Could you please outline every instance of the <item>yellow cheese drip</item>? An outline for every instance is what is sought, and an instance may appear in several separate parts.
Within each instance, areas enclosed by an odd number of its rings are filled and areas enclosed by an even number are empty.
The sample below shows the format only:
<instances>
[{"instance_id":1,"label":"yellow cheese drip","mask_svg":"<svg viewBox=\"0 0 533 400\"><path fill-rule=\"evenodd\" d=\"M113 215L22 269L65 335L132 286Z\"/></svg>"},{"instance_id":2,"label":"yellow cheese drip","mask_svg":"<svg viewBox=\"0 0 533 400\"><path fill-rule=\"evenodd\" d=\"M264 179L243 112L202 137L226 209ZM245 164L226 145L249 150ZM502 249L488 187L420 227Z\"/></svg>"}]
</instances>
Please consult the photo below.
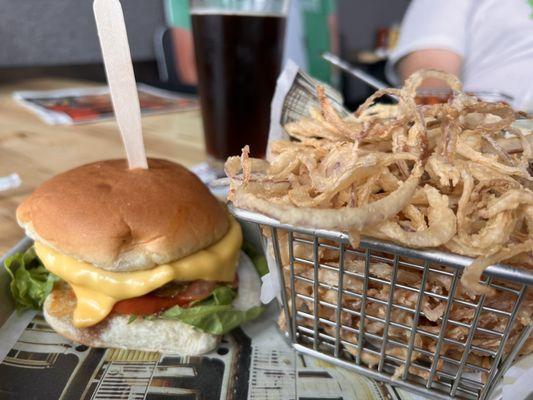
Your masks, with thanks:
<instances>
[{"instance_id":1,"label":"yellow cheese drip","mask_svg":"<svg viewBox=\"0 0 533 400\"><path fill-rule=\"evenodd\" d=\"M35 243L35 251L47 269L71 285L77 297L77 303L73 318L73 325L79 328L91 326L103 320L111 311L117 301L141 296L150 292L173 280L190 281L199 279L217 281L233 281L242 242L242 234L239 224L231 217L230 228L224 237L213 245L174 262L157 266L149 270L128 272L112 272L103 270L87 263L62 254L38 242Z\"/></svg>"}]
</instances>

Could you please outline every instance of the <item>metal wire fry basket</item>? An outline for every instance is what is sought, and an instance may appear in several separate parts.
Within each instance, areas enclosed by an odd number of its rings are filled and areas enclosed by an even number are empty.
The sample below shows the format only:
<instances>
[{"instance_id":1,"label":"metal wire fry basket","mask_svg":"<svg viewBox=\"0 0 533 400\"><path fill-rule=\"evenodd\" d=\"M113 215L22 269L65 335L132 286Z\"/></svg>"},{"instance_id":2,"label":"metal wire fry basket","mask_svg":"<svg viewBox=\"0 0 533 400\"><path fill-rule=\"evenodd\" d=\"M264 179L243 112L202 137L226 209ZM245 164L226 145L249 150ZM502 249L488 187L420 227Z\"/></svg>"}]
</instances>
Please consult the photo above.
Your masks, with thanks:
<instances>
[{"instance_id":1,"label":"metal wire fry basket","mask_svg":"<svg viewBox=\"0 0 533 400\"><path fill-rule=\"evenodd\" d=\"M280 280L283 313L280 325L294 348L298 351L355 371L363 375L402 387L430 398L446 399L450 398L487 399L494 391L500 379L516 358L532 333L531 309L523 307L531 300L532 273L502 265L490 266L484 274L485 284L497 289L497 298L478 296L472 299L462 294L459 282L463 268L471 262L470 258L435 250L415 250L374 239L363 238L358 249L351 248L346 233L304 228L284 224L260 214L231 207L230 212L241 220L255 223L263 232L267 251L273 253ZM442 287L432 286L432 282L442 282Z\"/></svg>"}]
</instances>

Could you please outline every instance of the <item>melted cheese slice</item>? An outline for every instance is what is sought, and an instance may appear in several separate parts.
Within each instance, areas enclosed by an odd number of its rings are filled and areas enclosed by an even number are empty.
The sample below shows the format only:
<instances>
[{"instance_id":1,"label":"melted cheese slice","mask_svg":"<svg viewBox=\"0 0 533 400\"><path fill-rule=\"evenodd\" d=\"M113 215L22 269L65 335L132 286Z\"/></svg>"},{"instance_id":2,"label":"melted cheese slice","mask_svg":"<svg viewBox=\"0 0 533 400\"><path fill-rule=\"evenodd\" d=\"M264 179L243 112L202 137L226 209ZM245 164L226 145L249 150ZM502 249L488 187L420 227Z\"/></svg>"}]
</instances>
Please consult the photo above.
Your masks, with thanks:
<instances>
[{"instance_id":1,"label":"melted cheese slice","mask_svg":"<svg viewBox=\"0 0 533 400\"><path fill-rule=\"evenodd\" d=\"M230 228L224 237L213 245L174 262L157 266L149 270L128 272L112 272L103 270L87 263L62 254L38 242L35 243L35 251L47 269L71 285L77 297L77 303L73 318L74 326L80 328L91 326L103 320L112 310L115 303L121 300L142 296L174 280L185 281L190 281L199 279L221 281L233 281L235 275L242 239L242 234L239 224L231 217Z\"/></svg>"}]
</instances>

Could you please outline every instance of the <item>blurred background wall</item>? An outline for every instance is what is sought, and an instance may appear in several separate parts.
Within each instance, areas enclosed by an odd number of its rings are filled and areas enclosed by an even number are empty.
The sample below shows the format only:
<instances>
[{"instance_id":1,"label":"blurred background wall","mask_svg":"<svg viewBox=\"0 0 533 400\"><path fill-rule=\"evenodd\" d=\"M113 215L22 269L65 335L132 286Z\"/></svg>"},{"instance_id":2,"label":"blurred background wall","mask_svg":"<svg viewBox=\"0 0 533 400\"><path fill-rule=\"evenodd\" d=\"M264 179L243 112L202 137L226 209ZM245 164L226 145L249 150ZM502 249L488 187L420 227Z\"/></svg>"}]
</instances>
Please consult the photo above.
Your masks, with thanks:
<instances>
[{"instance_id":1,"label":"blurred background wall","mask_svg":"<svg viewBox=\"0 0 533 400\"><path fill-rule=\"evenodd\" d=\"M101 80L105 77L101 61L101 56L92 9L92 0L0 0L0 80L8 80L41 74L67 76ZM141 81L155 77L157 72L154 60L154 32L164 24L163 3L158 0L124 0L122 1L136 73Z\"/></svg>"}]
</instances>

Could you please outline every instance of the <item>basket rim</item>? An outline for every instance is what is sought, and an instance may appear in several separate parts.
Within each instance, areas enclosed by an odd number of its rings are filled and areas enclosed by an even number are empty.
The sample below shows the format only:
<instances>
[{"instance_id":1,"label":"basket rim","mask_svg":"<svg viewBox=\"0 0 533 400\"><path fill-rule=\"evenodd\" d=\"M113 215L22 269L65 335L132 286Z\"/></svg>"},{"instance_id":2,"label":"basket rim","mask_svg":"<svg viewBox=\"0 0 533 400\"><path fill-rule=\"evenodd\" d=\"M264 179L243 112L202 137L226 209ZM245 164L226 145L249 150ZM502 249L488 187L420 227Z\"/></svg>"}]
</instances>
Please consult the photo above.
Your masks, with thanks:
<instances>
[{"instance_id":1,"label":"basket rim","mask_svg":"<svg viewBox=\"0 0 533 400\"><path fill-rule=\"evenodd\" d=\"M467 266L471 264L474 258L436 249L416 249L410 248L390 242L362 235L360 243L360 248L373 250L381 250L397 254L401 256L415 258L437 264L443 265L457 269L462 270ZM349 244L349 236L345 232L290 225L260 213L236 207L229 201L227 206L230 213L239 220L250 222L275 228L323 238L346 244ZM489 276L530 286L533 286L533 271L529 271L505 264L500 263L489 266L483 273Z\"/></svg>"}]
</instances>

